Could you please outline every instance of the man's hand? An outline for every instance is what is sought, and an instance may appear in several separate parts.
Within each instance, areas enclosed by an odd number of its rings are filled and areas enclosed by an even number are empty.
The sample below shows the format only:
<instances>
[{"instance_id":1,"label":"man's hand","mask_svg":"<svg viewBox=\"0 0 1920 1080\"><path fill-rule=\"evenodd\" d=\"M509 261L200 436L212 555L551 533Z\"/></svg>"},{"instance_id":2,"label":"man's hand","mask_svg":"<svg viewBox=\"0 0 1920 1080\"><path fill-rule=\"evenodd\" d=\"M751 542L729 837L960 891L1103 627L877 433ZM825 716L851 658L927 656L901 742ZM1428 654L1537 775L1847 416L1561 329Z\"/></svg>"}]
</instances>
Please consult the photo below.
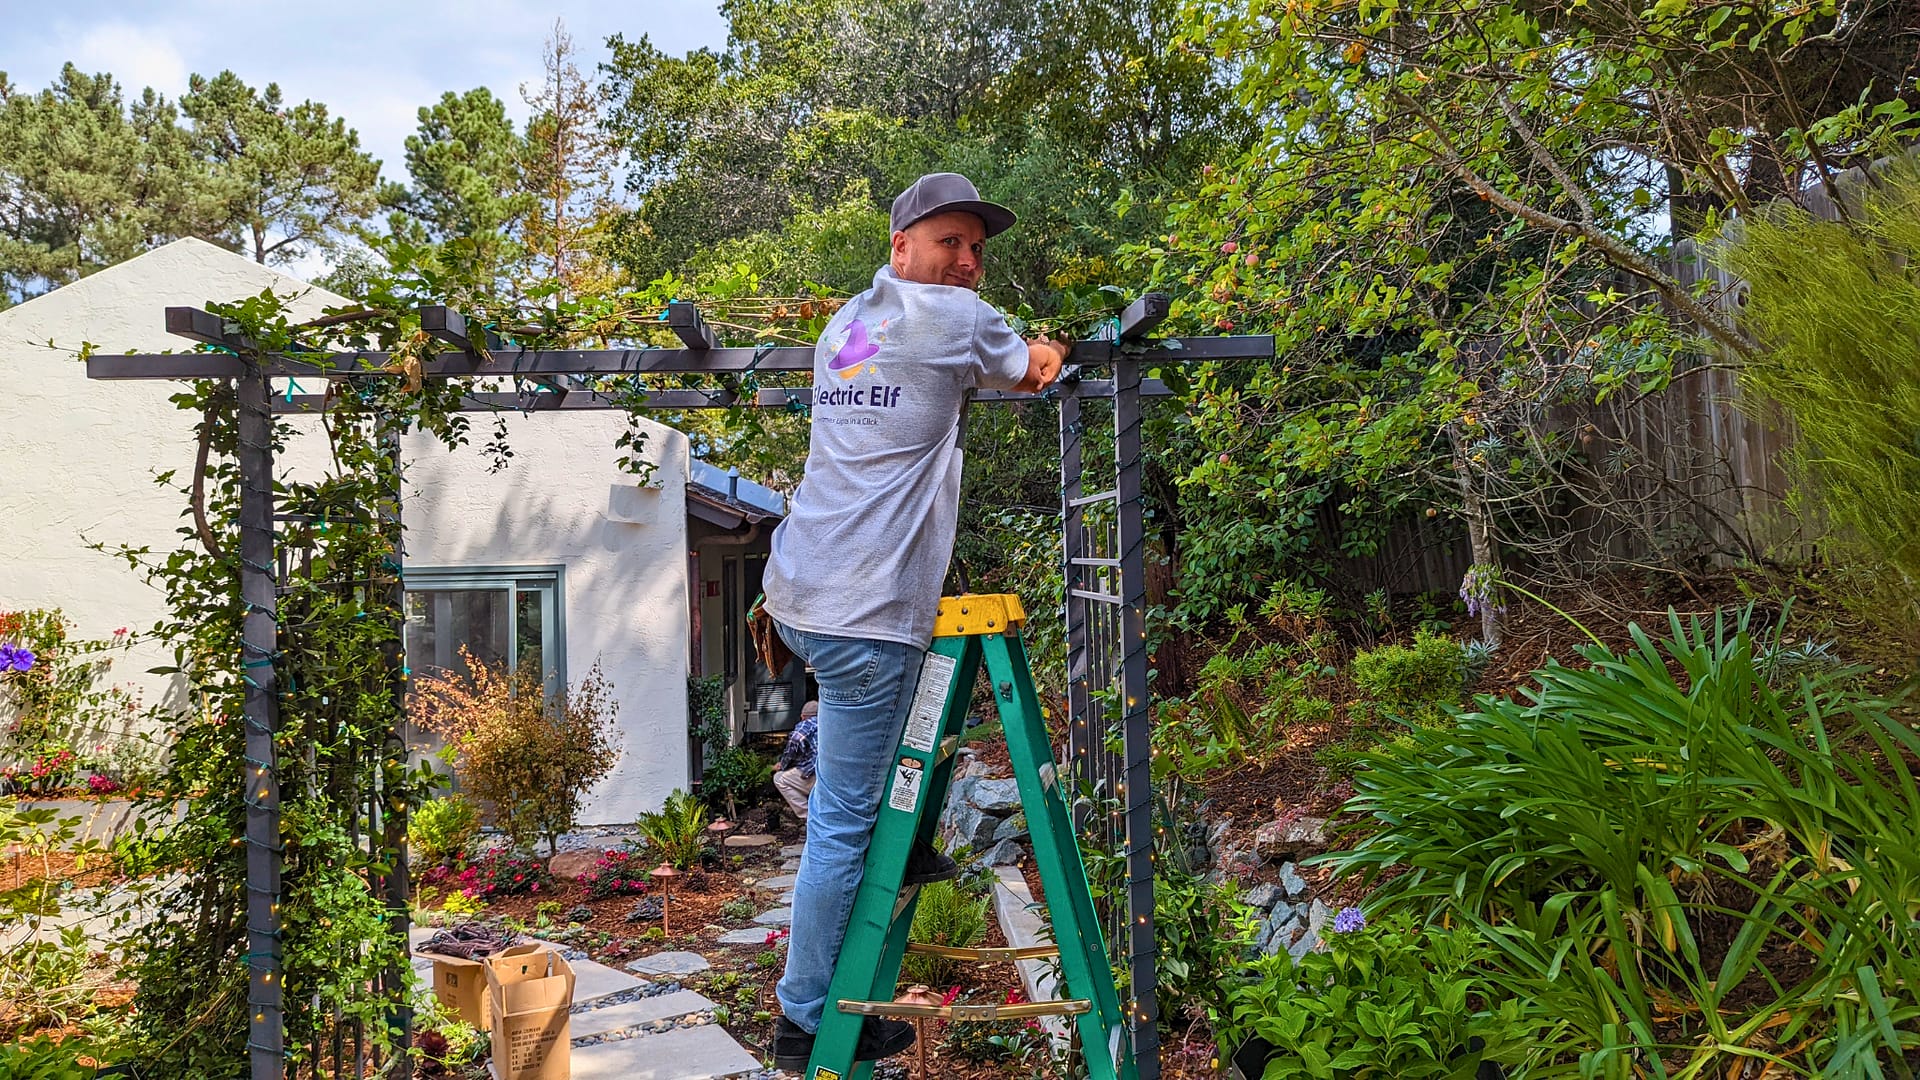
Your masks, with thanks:
<instances>
[{"instance_id":1,"label":"man's hand","mask_svg":"<svg viewBox=\"0 0 1920 1080\"><path fill-rule=\"evenodd\" d=\"M1029 338L1027 342L1029 350L1029 363L1027 378L1015 389L1022 392L1037 393L1053 383L1057 379L1066 360L1071 354L1073 343L1049 338Z\"/></svg>"}]
</instances>

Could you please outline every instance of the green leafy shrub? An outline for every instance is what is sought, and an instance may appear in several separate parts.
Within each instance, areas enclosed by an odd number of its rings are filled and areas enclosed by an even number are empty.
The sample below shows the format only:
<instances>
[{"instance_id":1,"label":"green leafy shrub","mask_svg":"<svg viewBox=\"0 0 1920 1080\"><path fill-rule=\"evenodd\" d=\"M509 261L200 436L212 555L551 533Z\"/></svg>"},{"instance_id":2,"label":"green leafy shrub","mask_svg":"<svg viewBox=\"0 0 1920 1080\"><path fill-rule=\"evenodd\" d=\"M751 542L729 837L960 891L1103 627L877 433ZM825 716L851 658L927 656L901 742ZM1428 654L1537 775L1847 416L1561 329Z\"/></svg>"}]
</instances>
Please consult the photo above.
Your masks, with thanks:
<instances>
[{"instance_id":1,"label":"green leafy shrub","mask_svg":"<svg viewBox=\"0 0 1920 1080\"><path fill-rule=\"evenodd\" d=\"M703 795L711 805L717 801L730 818L737 819L743 809L750 809L760 801L771 782L774 771L774 762L744 747L735 746L721 749L706 767L701 783Z\"/></svg>"},{"instance_id":2,"label":"green leafy shrub","mask_svg":"<svg viewBox=\"0 0 1920 1080\"><path fill-rule=\"evenodd\" d=\"M626 895L641 895L649 890L648 867L630 851L618 849L608 849L603 851L592 869L581 875L580 882L586 887L588 899L597 900Z\"/></svg>"},{"instance_id":3,"label":"green leafy shrub","mask_svg":"<svg viewBox=\"0 0 1920 1080\"><path fill-rule=\"evenodd\" d=\"M29 1042L0 1046L0 1080L91 1080L101 1074L98 1066L80 1063L80 1057L94 1058L101 1051L84 1039L73 1038L57 1041L43 1036Z\"/></svg>"},{"instance_id":4,"label":"green leafy shrub","mask_svg":"<svg viewBox=\"0 0 1920 1080\"><path fill-rule=\"evenodd\" d=\"M1046 1046L1048 1037L1036 1019L1008 1019L986 1021L941 1021L940 1047L946 1053L960 1060L973 1062L1018 1061ZM978 994L955 986L944 992L942 1005L970 1004ZM1019 989L1008 989L999 1004L1018 1004L1025 1000Z\"/></svg>"},{"instance_id":5,"label":"green leafy shrub","mask_svg":"<svg viewBox=\"0 0 1920 1080\"><path fill-rule=\"evenodd\" d=\"M730 818L738 818L742 809L750 809L758 803L769 787L774 770L774 762L742 746L731 746L731 733L726 722L724 684L718 675L690 679L688 687L689 715L694 736L703 744L704 767L701 779L701 792L708 805L724 812Z\"/></svg>"},{"instance_id":6,"label":"green leafy shrub","mask_svg":"<svg viewBox=\"0 0 1920 1080\"><path fill-rule=\"evenodd\" d=\"M652 850L679 870L689 870L698 863L704 850L708 820L706 808L697 798L685 791L675 791L667 797L661 810L642 813L637 820L637 828Z\"/></svg>"},{"instance_id":7,"label":"green leafy shrub","mask_svg":"<svg viewBox=\"0 0 1920 1080\"><path fill-rule=\"evenodd\" d=\"M86 859L106 857L97 842L79 840L80 817L61 818L50 808L20 809L13 798L0 797L0 851L14 851L21 866L32 868L38 862L43 871L20 886L0 892L0 938L14 943L0 953L0 1037L9 1037L49 1024L64 1024L93 1012L93 995L104 980L94 964L84 933L76 926L64 927L57 940L34 940L47 919L60 914L61 883L51 877L50 858L55 851L73 852L84 867Z\"/></svg>"},{"instance_id":8,"label":"green leafy shrub","mask_svg":"<svg viewBox=\"0 0 1920 1080\"><path fill-rule=\"evenodd\" d=\"M425 865L450 864L462 855L480 830L480 814L473 802L462 795L455 794L427 801L413 810L408 822L408 841L413 852Z\"/></svg>"},{"instance_id":9,"label":"green leafy shrub","mask_svg":"<svg viewBox=\"0 0 1920 1080\"><path fill-rule=\"evenodd\" d=\"M908 940L912 942L960 948L972 947L985 936L988 897L966 889L956 879L930 883L920 888ZM934 986L949 983L957 972L957 961L941 957L908 953L902 958L902 970L910 982Z\"/></svg>"},{"instance_id":10,"label":"green leafy shrub","mask_svg":"<svg viewBox=\"0 0 1920 1080\"><path fill-rule=\"evenodd\" d=\"M1421 927L1405 914L1376 920L1370 926L1351 908L1340 915L1340 928L1326 931L1327 950L1307 952L1296 962L1285 950L1252 962L1248 978L1234 978L1217 1011L1216 1032L1225 1047L1235 1051L1254 1038L1273 1048L1261 1075L1267 1080L1381 1077L1409 1080L1474 1076L1478 1061L1518 1062L1531 1053L1540 1021L1530 1018L1518 1000L1501 994L1483 973L1493 955L1474 931Z\"/></svg>"},{"instance_id":11,"label":"green leafy shrub","mask_svg":"<svg viewBox=\"0 0 1920 1080\"><path fill-rule=\"evenodd\" d=\"M1524 702L1484 695L1447 730L1414 729L1405 744L1369 755L1346 809L1368 815L1375 830L1348 852L1327 856L1344 873L1400 869L1375 896L1427 920L1476 929L1494 953L1489 975L1503 993L1558 1021L1540 1066L1622 1077L1663 1059L1701 1077L1745 1069L1756 1055L1773 1055L1801 1075L1866 1076L1920 1047L1920 1012L1897 987L1920 986L1920 942L1909 913L1920 888L1920 790L1912 771L1920 738L1842 669L1804 665L1797 684L1775 688L1757 657L1772 653L1779 629L1755 634L1750 610L1706 623L1670 617L1670 635L1657 642L1636 625L1631 650L1583 649L1588 667L1547 666Z\"/></svg>"},{"instance_id":12,"label":"green leafy shrub","mask_svg":"<svg viewBox=\"0 0 1920 1080\"><path fill-rule=\"evenodd\" d=\"M1254 925L1249 909L1238 901L1235 886L1210 883L1204 876L1173 870L1163 858L1154 882L1155 944L1159 976L1159 993L1163 1014L1172 1017L1201 1017L1218 998L1220 985L1243 965L1243 956L1253 940Z\"/></svg>"},{"instance_id":13,"label":"green leafy shrub","mask_svg":"<svg viewBox=\"0 0 1920 1080\"><path fill-rule=\"evenodd\" d=\"M543 861L528 853L495 851L468 865L453 877L461 892L469 898L483 900L504 896L527 895L552 890L554 879Z\"/></svg>"},{"instance_id":14,"label":"green leafy shrub","mask_svg":"<svg viewBox=\"0 0 1920 1080\"><path fill-rule=\"evenodd\" d=\"M58 608L0 612L0 794L45 794L80 787L101 796L150 780L163 753L156 741L135 730L144 711L134 693L107 681L114 662L131 648L137 638L123 629L102 640L75 638L72 624Z\"/></svg>"},{"instance_id":15,"label":"green leafy shrub","mask_svg":"<svg viewBox=\"0 0 1920 1080\"><path fill-rule=\"evenodd\" d=\"M486 804L517 847L530 847L538 838L547 840L549 857L557 850L557 837L574 825L584 793L611 769L618 757L611 690L597 663L579 684L554 696L547 693L544 673L529 664L510 673L498 665L486 665L462 647L465 673L415 679L409 712L420 724L444 736L456 754L455 767L465 790Z\"/></svg>"},{"instance_id":16,"label":"green leafy shrub","mask_svg":"<svg viewBox=\"0 0 1920 1080\"><path fill-rule=\"evenodd\" d=\"M1738 368L1741 384L1756 406L1780 405L1798 433L1787 459L1794 474L1796 498L1823 519L1829 533L1821 541L1893 572L1875 576L1878 586L1913 609L1920 595L1920 447L1914 439L1913 418L1920 413L1920 286L1910 272L1920 255L1920 171L1904 158L1873 182L1854 188L1863 197L1845 221L1822 220L1786 206L1742 216L1733 243L1719 249L1724 264L1748 284L1742 317L1765 347Z\"/></svg>"},{"instance_id":17,"label":"green leafy shrub","mask_svg":"<svg viewBox=\"0 0 1920 1080\"><path fill-rule=\"evenodd\" d=\"M1415 725L1432 726L1444 722L1449 707L1458 705L1465 685L1466 656L1462 646L1451 638L1424 629L1417 631L1412 646L1390 644L1356 653L1349 672L1356 685L1378 706L1389 715Z\"/></svg>"}]
</instances>

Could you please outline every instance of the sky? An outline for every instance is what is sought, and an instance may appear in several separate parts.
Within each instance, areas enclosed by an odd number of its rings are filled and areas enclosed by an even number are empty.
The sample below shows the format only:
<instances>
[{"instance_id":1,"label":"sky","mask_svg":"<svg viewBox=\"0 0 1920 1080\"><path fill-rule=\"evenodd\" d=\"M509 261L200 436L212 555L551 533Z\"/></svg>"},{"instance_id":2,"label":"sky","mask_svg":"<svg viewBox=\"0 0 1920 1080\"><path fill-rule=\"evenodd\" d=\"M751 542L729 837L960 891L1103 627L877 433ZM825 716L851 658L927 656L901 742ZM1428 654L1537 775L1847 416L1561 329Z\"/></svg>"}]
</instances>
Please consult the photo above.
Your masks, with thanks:
<instances>
[{"instance_id":1,"label":"sky","mask_svg":"<svg viewBox=\"0 0 1920 1080\"><path fill-rule=\"evenodd\" d=\"M405 180L404 139L417 128L417 110L448 92L487 86L523 122L527 112L518 87L542 79L541 51L557 17L564 20L586 74L609 55L604 40L616 32L634 41L644 34L662 51L676 56L701 47L724 48L727 30L716 0L556 0L536 4L522 0L333 0L285 5L258 0L0 0L0 70L25 91L47 87L67 60L90 72L112 72L133 99L148 85L175 99L187 88L189 75L230 69L255 88L277 81L287 101L318 100L358 131L362 145L381 161L386 179Z\"/></svg>"}]
</instances>

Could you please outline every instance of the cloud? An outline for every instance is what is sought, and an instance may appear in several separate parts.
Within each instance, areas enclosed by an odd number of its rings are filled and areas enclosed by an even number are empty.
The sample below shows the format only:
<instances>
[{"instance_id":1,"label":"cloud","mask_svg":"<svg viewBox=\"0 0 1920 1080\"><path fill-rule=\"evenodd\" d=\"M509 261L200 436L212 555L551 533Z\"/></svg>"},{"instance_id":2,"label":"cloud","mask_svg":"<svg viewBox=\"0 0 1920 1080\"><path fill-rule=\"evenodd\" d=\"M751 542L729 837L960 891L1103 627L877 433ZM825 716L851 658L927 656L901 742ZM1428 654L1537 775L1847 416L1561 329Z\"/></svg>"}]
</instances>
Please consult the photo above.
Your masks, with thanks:
<instances>
[{"instance_id":1,"label":"cloud","mask_svg":"<svg viewBox=\"0 0 1920 1080\"><path fill-rule=\"evenodd\" d=\"M131 97L137 97L142 89L149 86L170 97L176 97L186 90L191 69L182 51L165 28L151 25L139 27L121 20L91 26L74 44L66 57L87 72L110 72Z\"/></svg>"}]
</instances>

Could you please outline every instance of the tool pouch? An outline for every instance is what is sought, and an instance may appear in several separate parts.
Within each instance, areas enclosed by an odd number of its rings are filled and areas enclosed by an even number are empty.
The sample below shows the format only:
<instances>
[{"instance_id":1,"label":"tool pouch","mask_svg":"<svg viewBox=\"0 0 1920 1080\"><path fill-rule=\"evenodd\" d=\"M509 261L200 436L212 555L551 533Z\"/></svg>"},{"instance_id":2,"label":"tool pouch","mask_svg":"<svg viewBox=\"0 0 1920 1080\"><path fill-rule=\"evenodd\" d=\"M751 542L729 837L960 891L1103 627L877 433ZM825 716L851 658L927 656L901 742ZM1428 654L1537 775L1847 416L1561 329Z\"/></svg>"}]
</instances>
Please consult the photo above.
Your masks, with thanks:
<instances>
[{"instance_id":1,"label":"tool pouch","mask_svg":"<svg viewBox=\"0 0 1920 1080\"><path fill-rule=\"evenodd\" d=\"M779 634L772 617L765 609L764 602L765 596L761 594L750 608L748 624L756 655L765 666L771 679L783 678L795 655Z\"/></svg>"}]
</instances>

